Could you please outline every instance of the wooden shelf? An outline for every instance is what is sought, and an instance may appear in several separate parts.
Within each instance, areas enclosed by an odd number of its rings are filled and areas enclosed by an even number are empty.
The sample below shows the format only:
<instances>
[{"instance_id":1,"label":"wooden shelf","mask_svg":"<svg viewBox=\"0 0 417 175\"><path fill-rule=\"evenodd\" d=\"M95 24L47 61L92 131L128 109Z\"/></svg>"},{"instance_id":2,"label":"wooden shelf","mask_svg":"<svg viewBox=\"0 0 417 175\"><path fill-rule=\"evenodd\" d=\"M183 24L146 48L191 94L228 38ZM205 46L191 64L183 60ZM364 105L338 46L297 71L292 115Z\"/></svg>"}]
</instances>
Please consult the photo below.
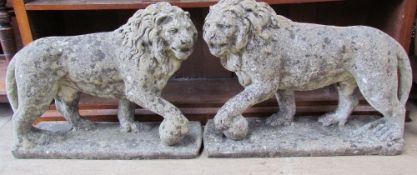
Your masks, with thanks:
<instances>
[{"instance_id":1,"label":"wooden shelf","mask_svg":"<svg viewBox=\"0 0 417 175\"><path fill-rule=\"evenodd\" d=\"M196 107L220 107L230 98L235 94L239 93L242 89L235 79L213 79L209 80L193 79L188 80L171 80L167 85L163 92L162 96L179 107L187 108ZM337 94L334 88L330 87L306 92L296 92L296 100L298 104L307 105L336 104L337 98ZM116 109L117 107L118 101L114 99L105 99L83 94L80 101L80 109ZM274 98L256 106L269 106L276 103ZM56 109L53 105L50 109ZM178 88L182 88L179 92Z\"/></svg>"},{"instance_id":2,"label":"wooden shelf","mask_svg":"<svg viewBox=\"0 0 417 175\"><path fill-rule=\"evenodd\" d=\"M76 35L101 31L109 31L118 27L132 14L134 10L144 8L150 4L161 1L156 0L24 0L12 0L23 41L25 45L40 37L53 36L63 36ZM179 107L184 114L192 120L206 121L206 119L213 116L224 102L242 90L231 72L227 72L220 64L218 59L212 56L201 36L205 17L208 12L207 8L219 0L167 0L172 4L187 9L200 34L194 53L183 64L175 76L184 79L176 79L169 82L163 93L165 98ZM375 27L385 32L401 43L406 50L409 46L411 30L417 5L417 0L361 0L259 0L272 4L275 11L295 21L343 26L358 25L365 25ZM325 88L314 91L296 93L297 114L321 114L325 112L334 110L337 104L337 94L334 88ZM104 99L83 95L80 102L80 113L84 116L98 120L116 120L117 108L117 100L111 99ZM255 115L267 116L277 110L276 101L272 99L246 110L248 116ZM55 110L55 106L51 105L50 109L40 120L63 120L62 116ZM355 114L362 114L375 113L375 110L362 100L360 104L355 110ZM136 112L141 118L160 119L145 109L137 108ZM4 84L0 84L0 102L6 102ZM0 76L7 69L0 64ZM411 99L417 99L415 88L412 92ZM5 77L0 77L3 82Z\"/></svg>"},{"instance_id":3,"label":"wooden shelf","mask_svg":"<svg viewBox=\"0 0 417 175\"><path fill-rule=\"evenodd\" d=\"M155 0L116 0L118 1L110 0L34 0L24 4L27 11L28 10L92 10L115 9L137 9L144 8L150 4L161 1ZM172 4L184 8L195 8L208 7L212 5L219 0L168 0ZM327 2L340 1L344 0L262 0L265 2L272 4L285 4L308 3Z\"/></svg>"},{"instance_id":4,"label":"wooden shelf","mask_svg":"<svg viewBox=\"0 0 417 175\"><path fill-rule=\"evenodd\" d=\"M196 108L179 108L187 118L193 121L200 121L204 122L213 117L216 112L218 111L218 107L200 107ZM81 109L80 114L83 118L87 118L94 121L117 121L117 109L102 109L98 110L90 109ZM336 109L336 105L327 105L319 108L316 106L297 106L297 111L296 116L318 116L324 114L325 112L332 111ZM278 107L252 107L245 111L244 115L250 117L267 117L276 112ZM147 110L139 108L135 110L135 114L136 120L143 121L160 121L162 118ZM63 121L65 120L61 114L55 110L49 110L40 117L35 123L43 121ZM381 115L375 111L372 107L366 104L361 104L355 108L354 115Z\"/></svg>"},{"instance_id":5,"label":"wooden shelf","mask_svg":"<svg viewBox=\"0 0 417 175\"><path fill-rule=\"evenodd\" d=\"M181 109L184 114L192 117L189 119L204 121L208 118L212 117L217 111L219 107L223 105L228 99L242 90L236 79L191 79L183 80L170 80L162 95L169 101L173 103ZM296 92L297 111L297 115L310 114L316 115L336 109L338 97L334 87L328 87L316 90L301 92ZM105 99L82 94L80 104L80 112L82 116L95 120L116 121L118 102L116 99ZM277 110L275 99L271 99L247 110L245 114L250 115L260 115L267 116ZM7 67L7 61L0 60L0 102L7 103L5 84L5 74ZM44 114L38 121L53 120L63 120L63 116L56 111L56 107L52 104L49 111ZM147 121L161 119L151 112L145 109L138 107L136 110L136 114L141 116L141 120ZM360 104L355 110L355 114L376 114L377 112L362 99ZM415 88L410 95L410 99L416 99L417 95Z\"/></svg>"},{"instance_id":6,"label":"wooden shelf","mask_svg":"<svg viewBox=\"0 0 417 175\"><path fill-rule=\"evenodd\" d=\"M0 58L0 103L7 103L8 101L6 95L6 89L5 85L6 75L7 65L8 65L6 60L2 58ZM1 55L0 57L2 57Z\"/></svg>"}]
</instances>

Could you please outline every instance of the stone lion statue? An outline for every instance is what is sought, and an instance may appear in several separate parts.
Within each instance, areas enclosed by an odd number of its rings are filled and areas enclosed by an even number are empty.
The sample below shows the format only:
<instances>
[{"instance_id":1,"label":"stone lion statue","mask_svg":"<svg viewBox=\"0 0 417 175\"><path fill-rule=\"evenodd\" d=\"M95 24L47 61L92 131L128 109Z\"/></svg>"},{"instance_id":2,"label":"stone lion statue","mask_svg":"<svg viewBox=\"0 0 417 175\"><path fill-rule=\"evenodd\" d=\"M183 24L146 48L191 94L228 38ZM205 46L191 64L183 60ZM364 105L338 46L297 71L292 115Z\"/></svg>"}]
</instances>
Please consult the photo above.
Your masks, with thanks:
<instances>
[{"instance_id":1,"label":"stone lion statue","mask_svg":"<svg viewBox=\"0 0 417 175\"><path fill-rule=\"evenodd\" d=\"M336 84L339 96L339 103L336 111L324 115L318 120L325 126L334 124L343 125L347 122L352 111L357 105L360 92L375 109L382 113L384 117L377 121L366 125L361 131L365 134L372 134L382 142L402 144L405 110L405 106L411 86L412 78L410 65L407 54L398 42L380 30L364 26L340 27L294 22L282 16L277 15L268 4L251 0L220 0L216 5L212 6L204 24L204 39L207 43L212 54L220 58L222 64L227 70L235 72L241 85L245 87L243 91L226 102L216 115L214 119L216 128L222 131L227 137L238 140L246 136L248 129L247 121L241 115L248 107L275 96L279 104L279 112L268 118L267 123L273 126L291 124L295 111L294 91L304 91L316 89L331 85ZM397 75L398 69L400 74L399 79Z\"/></svg>"},{"instance_id":2,"label":"stone lion statue","mask_svg":"<svg viewBox=\"0 0 417 175\"><path fill-rule=\"evenodd\" d=\"M178 143L188 131L187 125L188 121L179 109L161 97L161 92L168 80L179 68L181 64L192 52L197 36L197 31L189 17L189 13L177 7L165 2L149 5L146 9L138 10L123 26L111 32L96 33L77 36L61 37L50 37L39 39L31 43L18 52L8 67L7 74L7 94L14 112L13 119L16 138L16 146L26 146L34 143L34 137L41 138L38 134L46 132L35 132L31 122L47 110L53 98L59 112L73 125L74 129L87 129L91 127L91 122L81 119L78 111L79 93L81 92L95 96L120 99L118 117L120 121L122 130L126 132L137 130L134 120L134 112L136 104L165 117L159 129L161 141L169 146Z\"/></svg>"}]
</instances>

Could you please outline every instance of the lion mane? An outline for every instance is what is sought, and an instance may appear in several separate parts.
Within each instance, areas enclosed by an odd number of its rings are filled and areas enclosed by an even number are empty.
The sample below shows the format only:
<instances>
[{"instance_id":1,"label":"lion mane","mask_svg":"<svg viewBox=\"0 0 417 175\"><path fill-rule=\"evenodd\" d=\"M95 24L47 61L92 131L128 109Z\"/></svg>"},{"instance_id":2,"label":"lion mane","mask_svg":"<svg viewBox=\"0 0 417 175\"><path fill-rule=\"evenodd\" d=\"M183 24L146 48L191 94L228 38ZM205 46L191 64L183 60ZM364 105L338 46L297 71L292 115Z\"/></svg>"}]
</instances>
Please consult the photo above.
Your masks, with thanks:
<instances>
[{"instance_id":1,"label":"lion mane","mask_svg":"<svg viewBox=\"0 0 417 175\"><path fill-rule=\"evenodd\" d=\"M169 17L179 16L184 17L189 16L188 12L182 11L179 7L173 6L166 2L163 2L150 5L145 9L138 10L133 16L128 19L127 23L118 28L115 32L120 33L122 37L122 41L121 50L122 58L127 59L140 58L145 55L153 55L159 64L163 64L169 57L166 52L167 48L163 39L160 35L160 32L162 28L161 24L164 24Z\"/></svg>"},{"instance_id":2,"label":"lion mane","mask_svg":"<svg viewBox=\"0 0 417 175\"><path fill-rule=\"evenodd\" d=\"M261 2L256 2L249 0L221 0L216 4L210 7L210 11L206 19L211 18L210 15L221 14L232 14L236 18L241 19L237 21L242 21L242 25L239 26L240 29L236 37L236 41L234 51L238 52L248 45L249 41L254 40L260 41L266 45L272 41L272 37L275 29L279 29L280 23L287 23L292 21L277 14L267 3Z\"/></svg>"}]
</instances>

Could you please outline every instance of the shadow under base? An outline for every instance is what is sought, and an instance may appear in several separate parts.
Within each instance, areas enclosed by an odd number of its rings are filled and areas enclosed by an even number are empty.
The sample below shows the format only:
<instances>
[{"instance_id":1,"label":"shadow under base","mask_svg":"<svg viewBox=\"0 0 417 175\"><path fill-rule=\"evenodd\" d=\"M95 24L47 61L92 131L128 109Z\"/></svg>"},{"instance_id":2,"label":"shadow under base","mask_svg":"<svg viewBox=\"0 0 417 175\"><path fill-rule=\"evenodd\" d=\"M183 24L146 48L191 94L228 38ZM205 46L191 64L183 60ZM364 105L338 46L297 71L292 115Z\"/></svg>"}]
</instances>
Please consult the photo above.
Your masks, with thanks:
<instances>
[{"instance_id":1,"label":"shadow under base","mask_svg":"<svg viewBox=\"0 0 417 175\"><path fill-rule=\"evenodd\" d=\"M43 122L35 127L52 131L48 143L34 145L29 149L25 149L21 147L14 148L12 152L15 157L20 158L40 158L63 159L164 159L174 159L193 158L198 156L202 143L202 128L200 122L189 122L189 132L180 143L173 146L167 146L162 144L159 138L158 129L160 123L150 122L144 122L138 123L139 128L139 132L124 133L120 131L120 127L119 123L102 122L95 125L95 129L88 131L71 131L71 126L66 122Z\"/></svg>"},{"instance_id":2,"label":"shadow under base","mask_svg":"<svg viewBox=\"0 0 417 175\"><path fill-rule=\"evenodd\" d=\"M376 120L381 117L375 116L352 116L352 118L344 127L334 126L324 127L317 121L317 117L296 117L296 121L291 126L281 126L273 127L265 124L265 119L253 118L247 118L249 123L249 134L244 140L236 141L227 138L221 133L215 131L213 120L209 120L205 126L204 135L204 146L209 157L224 157L228 158L251 157L286 157L309 156L336 156L359 155L396 155L401 154L403 146L392 147L386 143L382 143L370 134L357 134L361 127L368 123Z\"/></svg>"}]
</instances>

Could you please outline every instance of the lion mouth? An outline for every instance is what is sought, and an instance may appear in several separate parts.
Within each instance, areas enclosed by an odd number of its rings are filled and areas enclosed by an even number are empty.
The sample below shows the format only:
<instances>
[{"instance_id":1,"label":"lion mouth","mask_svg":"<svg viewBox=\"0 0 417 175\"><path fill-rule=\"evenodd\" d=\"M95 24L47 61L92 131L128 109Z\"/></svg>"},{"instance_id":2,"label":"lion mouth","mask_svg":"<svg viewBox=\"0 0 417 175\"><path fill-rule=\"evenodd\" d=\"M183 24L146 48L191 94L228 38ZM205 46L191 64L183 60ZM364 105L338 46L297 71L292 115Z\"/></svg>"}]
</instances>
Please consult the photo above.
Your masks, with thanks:
<instances>
[{"instance_id":1,"label":"lion mouth","mask_svg":"<svg viewBox=\"0 0 417 175\"><path fill-rule=\"evenodd\" d=\"M172 48L172 52L173 50L177 58L181 59L185 59L189 57L191 55L192 49L193 48L188 47L184 47L178 48L172 47L171 50Z\"/></svg>"},{"instance_id":2,"label":"lion mouth","mask_svg":"<svg viewBox=\"0 0 417 175\"><path fill-rule=\"evenodd\" d=\"M225 47L228 45L225 43L217 44L211 43L209 44L210 48L220 49Z\"/></svg>"},{"instance_id":3,"label":"lion mouth","mask_svg":"<svg viewBox=\"0 0 417 175\"><path fill-rule=\"evenodd\" d=\"M225 49L227 45L226 43L222 43L216 44L218 43L214 44L216 43L209 43L209 48L211 53L216 56L220 56L224 54L226 50L227 49Z\"/></svg>"},{"instance_id":4,"label":"lion mouth","mask_svg":"<svg viewBox=\"0 0 417 175\"><path fill-rule=\"evenodd\" d=\"M178 48L172 47L172 50L179 52L190 52L191 50L191 48L187 47Z\"/></svg>"},{"instance_id":5,"label":"lion mouth","mask_svg":"<svg viewBox=\"0 0 417 175\"><path fill-rule=\"evenodd\" d=\"M192 49L188 48L182 48L181 47L180 52L188 52Z\"/></svg>"}]
</instances>

